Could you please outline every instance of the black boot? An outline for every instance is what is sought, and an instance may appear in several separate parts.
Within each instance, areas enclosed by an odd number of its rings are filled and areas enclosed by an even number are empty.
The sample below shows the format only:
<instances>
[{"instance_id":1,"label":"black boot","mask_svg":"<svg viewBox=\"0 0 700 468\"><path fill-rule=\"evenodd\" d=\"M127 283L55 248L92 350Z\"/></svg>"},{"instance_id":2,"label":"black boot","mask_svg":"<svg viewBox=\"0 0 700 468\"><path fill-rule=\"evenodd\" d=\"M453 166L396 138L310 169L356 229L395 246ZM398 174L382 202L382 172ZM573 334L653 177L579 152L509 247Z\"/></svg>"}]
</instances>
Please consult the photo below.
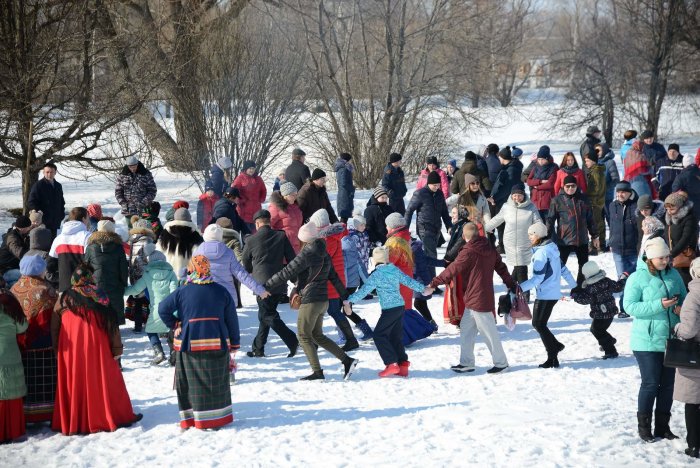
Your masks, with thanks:
<instances>
[{"instance_id":1,"label":"black boot","mask_svg":"<svg viewBox=\"0 0 700 468\"><path fill-rule=\"evenodd\" d=\"M166 359L164 355L163 349L161 344L157 342L157 344L153 346L154 357L153 358L150 364L153 366L156 366L162 362Z\"/></svg>"},{"instance_id":2,"label":"black boot","mask_svg":"<svg viewBox=\"0 0 700 468\"><path fill-rule=\"evenodd\" d=\"M325 380L324 373L323 375L323 370L321 370L317 372L315 372L305 377L299 379L302 381L323 380Z\"/></svg>"},{"instance_id":3,"label":"black boot","mask_svg":"<svg viewBox=\"0 0 700 468\"><path fill-rule=\"evenodd\" d=\"M354 359L348 356L342 361L344 373L344 380L349 380L356 367L359 362L359 359Z\"/></svg>"},{"instance_id":4,"label":"black boot","mask_svg":"<svg viewBox=\"0 0 700 468\"><path fill-rule=\"evenodd\" d=\"M640 438L646 442L654 442L655 439L651 431L651 414L647 413L641 413L637 412L638 426L638 431Z\"/></svg>"},{"instance_id":5,"label":"black boot","mask_svg":"<svg viewBox=\"0 0 700 468\"><path fill-rule=\"evenodd\" d=\"M557 356L552 356L554 357L549 357L546 361L538 366L538 367L543 368L559 368L560 365Z\"/></svg>"},{"instance_id":6,"label":"black boot","mask_svg":"<svg viewBox=\"0 0 700 468\"><path fill-rule=\"evenodd\" d=\"M671 440L680 438L672 433L670 429L669 425L671 414L669 413L661 413L656 410L655 415L655 426L653 434L656 437L658 437Z\"/></svg>"},{"instance_id":7,"label":"black boot","mask_svg":"<svg viewBox=\"0 0 700 468\"><path fill-rule=\"evenodd\" d=\"M338 324L339 328L345 336L346 340L345 345L342 346L342 350L346 352L359 348L359 344L357 340L354 335L352 328L350 324L347 320L344 320Z\"/></svg>"},{"instance_id":8,"label":"black boot","mask_svg":"<svg viewBox=\"0 0 700 468\"><path fill-rule=\"evenodd\" d=\"M687 455L692 458L700 458L700 449L698 448L686 448L684 452Z\"/></svg>"}]
</instances>

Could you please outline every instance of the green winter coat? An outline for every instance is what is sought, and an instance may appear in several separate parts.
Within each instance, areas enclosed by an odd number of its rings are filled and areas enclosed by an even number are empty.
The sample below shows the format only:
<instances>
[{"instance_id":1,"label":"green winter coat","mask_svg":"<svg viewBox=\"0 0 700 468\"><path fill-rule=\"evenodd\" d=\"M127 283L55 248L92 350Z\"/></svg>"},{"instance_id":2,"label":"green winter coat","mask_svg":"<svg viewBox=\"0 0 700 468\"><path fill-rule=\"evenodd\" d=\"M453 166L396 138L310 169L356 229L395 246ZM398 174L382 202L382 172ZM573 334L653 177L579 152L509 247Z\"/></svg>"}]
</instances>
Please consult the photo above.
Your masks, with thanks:
<instances>
[{"instance_id":1,"label":"green winter coat","mask_svg":"<svg viewBox=\"0 0 700 468\"><path fill-rule=\"evenodd\" d=\"M107 294L111 307L116 311L120 325L125 323L124 312L124 291L127 285L128 277L128 264L120 236L116 233L97 231L90 236L84 260L95 269L94 275L95 283Z\"/></svg>"},{"instance_id":2,"label":"green winter coat","mask_svg":"<svg viewBox=\"0 0 700 468\"><path fill-rule=\"evenodd\" d=\"M27 390L25 383L24 370L20 352L17 342L17 335L25 332L29 326L26 321L22 324L17 323L2 310L2 306L0 306L0 400L10 400L20 398L26 395Z\"/></svg>"},{"instance_id":3,"label":"green winter coat","mask_svg":"<svg viewBox=\"0 0 700 468\"><path fill-rule=\"evenodd\" d=\"M605 176L605 167L596 164L592 167L586 169L586 184L587 182L586 194L590 201L591 206L600 207L605 206L606 183Z\"/></svg>"},{"instance_id":4,"label":"green winter coat","mask_svg":"<svg viewBox=\"0 0 700 468\"><path fill-rule=\"evenodd\" d=\"M146 264L142 277L133 285L126 288L125 295L136 295L148 289L151 313L149 314L145 329L146 333L166 333L170 330L162 321L158 313L159 303L166 297L176 290L178 286L178 280L171 265L164 261L156 261Z\"/></svg>"},{"instance_id":5,"label":"green winter coat","mask_svg":"<svg viewBox=\"0 0 700 468\"><path fill-rule=\"evenodd\" d=\"M681 320L670 308L664 309L661 303L661 299L679 295L678 305L682 305L687 293L683 281L679 273L673 268L667 271L658 272L654 275L650 272L646 263L640 259L637 264L637 269L627 280L624 292L624 310L634 318L631 333L631 350L639 351L664 352L667 339L669 338L669 327L673 328Z\"/></svg>"}]
</instances>

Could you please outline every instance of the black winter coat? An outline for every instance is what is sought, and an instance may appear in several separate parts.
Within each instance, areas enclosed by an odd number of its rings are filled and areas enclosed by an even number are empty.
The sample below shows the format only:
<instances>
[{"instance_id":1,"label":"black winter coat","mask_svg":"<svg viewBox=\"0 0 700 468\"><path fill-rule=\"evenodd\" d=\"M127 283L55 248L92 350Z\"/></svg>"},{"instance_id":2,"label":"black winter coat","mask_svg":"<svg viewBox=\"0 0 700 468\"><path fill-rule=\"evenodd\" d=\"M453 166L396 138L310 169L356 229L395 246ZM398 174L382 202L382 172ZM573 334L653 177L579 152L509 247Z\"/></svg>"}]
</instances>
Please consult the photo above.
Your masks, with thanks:
<instances>
[{"instance_id":1,"label":"black winter coat","mask_svg":"<svg viewBox=\"0 0 700 468\"><path fill-rule=\"evenodd\" d=\"M121 237L115 233L97 231L92 234L89 240L85 255L85 261L93 267L95 283L107 294L111 306L119 318L119 323L124 323L124 291L127 287L128 269L128 263L122 243Z\"/></svg>"},{"instance_id":2,"label":"black winter coat","mask_svg":"<svg viewBox=\"0 0 700 468\"><path fill-rule=\"evenodd\" d=\"M646 158L649 163L653 166L654 170L654 175L656 176L659 166L660 168L661 163L667 156L666 150L662 145L657 142L653 142L651 145L643 144L642 152Z\"/></svg>"},{"instance_id":3,"label":"black winter coat","mask_svg":"<svg viewBox=\"0 0 700 468\"><path fill-rule=\"evenodd\" d=\"M62 187L60 183L54 180L53 185L43 177L32 186L28 200L28 206L30 210L43 211L42 223L50 230L55 232L60 226L65 216L65 202Z\"/></svg>"},{"instance_id":4,"label":"black winter coat","mask_svg":"<svg viewBox=\"0 0 700 468\"><path fill-rule=\"evenodd\" d=\"M571 290L571 296L576 303L585 305L590 303L591 309L589 316L594 319L609 319L614 318L617 314L618 308L613 294L623 291L626 280L626 277L616 282L609 278L605 277L600 280L583 288L577 286Z\"/></svg>"},{"instance_id":5,"label":"black winter coat","mask_svg":"<svg viewBox=\"0 0 700 468\"><path fill-rule=\"evenodd\" d=\"M298 290L302 296L302 304L308 304L328 301L328 280L332 283L340 296L341 300L347 299L348 293L344 285L333 266L331 258L326 249L326 242L322 239L317 239L305 245L296 257L279 272L266 282L264 286L269 291L274 290L289 281L295 282Z\"/></svg>"},{"instance_id":6,"label":"black winter coat","mask_svg":"<svg viewBox=\"0 0 700 468\"><path fill-rule=\"evenodd\" d=\"M418 233L426 232L437 233L441 231L441 219L448 230L452 226L444 196L441 190L432 191L426 186L414 192L405 214L406 225L410 226L411 220L414 212L417 213L416 225Z\"/></svg>"},{"instance_id":7,"label":"black winter coat","mask_svg":"<svg viewBox=\"0 0 700 468\"><path fill-rule=\"evenodd\" d=\"M394 212L393 208L388 203L379 204L373 195L369 199L366 210L365 208L364 215L366 221L366 231L372 244L378 242L383 245L386 241L387 237L387 230L385 220L387 216Z\"/></svg>"},{"instance_id":8,"label":"black winter coat","mask_svg":"<svg viewBox=\"0 0 700 468\"><path fill-rule=\"evenodd\" d=\"M214 224L219 218L226 218L230 219L233 225L233 229L239 232L243 238L243 236L250 234L250 230L247 225L238 214L235 203L225 198L221 198L215 203L210 224Z\"/></svg>"},{"instance_id":9,"label":"black winter coat","mask_svg":"<svg viewBox=\"0 0 700 468\"><path fill-rule=\"evenodd\" d=\"M687 193L689 200L693 202L693 212L696 218L700 220L700 168L693 164L683 169L674 180L672 186L672 190L673 192L681 190Z\"/></svg>"},{"instance_id":10,"label":"black winter coat","mask_svg":"<svg viewBox=\"0 0 700 468\"><path fill-rule=\"evenodd\" d=\"M498 174L500 171L502 166L500 160L497 155L498 154L492 153L488 153L485 158L485 162L487 166L488 171L488 175L492 185L494 185L496 181Z\"/></svg>"},{"instance_id":11,"label":"black winter coat","mask_svg":"<svg viewBox=\"0 0 700 468\"><path fill-rule=\"evenodd\" d=\"M29 236L20 234L20 233L15 227L11 227L3 237L2 245L0 247L0 274L4 274L7 270L18 269L20 260L26 253L29 249Z\"/></svg>"},{"instance_id":12,"label":"black winter coat","mask_svg":"<svg viewBox=\"0 0 700 468\"><path fill-rule=\"evenodd\" d=\"M404 206L403 199L407 192L404 173L400 167L396 168L389 163L385 168L383 177L380 185L385 188L389 197L389 205L396 211L402 212ZM397 207L401 207L402 209L398 211Z\"/></svg>"},{"instance_id":13,"label":"black winter coat","mask_svg":"<svg viewBox=\"0 0 700 468\"><path fill-rule=\"evenodd\" d=\"M466 242L462 236L463 225L470 221L467 219L461 219L455 224L454 224L450 230L450 237L447 244L444 259L447 262L453 262L456 258L459 252Z\"/></svg>"},{"instance_id":14,"label":"black winter coat","mask_svg":"<svg viewBox=\"0 0 700 468\"><path fill-rule=\"evenodd\" d=\"M698 236L698 221L692 211L693 203L687 200L686 204L679 209L675 216L671 216L667 211L665 217L667 237L669 241L670 255L673 258L679 255L684 250L688 247L697 252Z\"/></svg>"},{"instance_id":15,"label":"black winter coat","mask_svg":"<svg viewBox=\"0 0 700 468\"><path fill-rule=\"evenodd\" d=\"M582 161L583 161L585 154L595 155L595 145L601 143L601 140L590 135L586 135L586 137L583 141L580 147L580 156Z\"/></svg>"},{"instance_id":16,"label":"black winter coat","mask_svg":"<svg viewBox=\"0 0 700 468\"><path fill-rule=\"evenodd\" d=\"M523 169L523 165L520 160L514 159L508 165L503 165L498 175L491 191L491 196L498 205L505 203L510 196L512 187L517 184L521 184L521 178Z\"/></svg>"},{"instance_id":17,"label":"black winter coat","mask_svg":"<svg viewBox=\"0 0 700 468\"><path fill-rule=\"evenodd\" d=\"M289 264L295 257L294 251L284 231L274 230L268 225L262 227L254 234L247 238L241 259L242 264L247 272L251 274L258 283L263 284L283 268L285 263ZM268 291L273 294L287 294L286 283L281 283L276 289Z\"/></svg>"},{"instance_id":18,"label":"black winter coat","mask_svg":"<svg viewBox=\"0 0 700 468\"><path fill-rule=\"evenodd\" d=\"M325 187L317 187L313 182L309 181L299 190L297 198L297 203L302 212L303 220L305 224L311 216L320 209L324 209L328 212L329 218L331 224L337 223L338 219L328 197L327 191Z\"/></svg>"},{"instance_id":19,"label":"black winter coat","mask_svg":"<svg viewBox=\"0 0 700 468\"><path fill-rule=\"evenodd\" d=\"M555 240L558 246L575 246L588 245L589 237L594 238L598 238L597 228L592 216L591 206L586 197L581 194L579 190L572 196L565 194L562 188L561 193L552 200L547 218L547 226L550 237ZM557 228L555 233L555 223Z\"/></svg>"},{"instance_id":20,"label":"black winter coat","mask_svg":"<svg viewBox=\"0 0 700 468\"><path fill-rule=\"evenodd\" d=\"M464 177L466 174L470 174L474 176L479 180L482 190L486 193L490 193L492 186L491 182L488 176L488 171L482 170L479 166L478 161L469 159L471 160L465 160L460 169L455 172L453 179L450 185L450 191L454 194L462 194L467 188L464 183Z\"/></svg>"},{"instance_id":21,"label":"black winter coat","mask_svg":"<svg viewBox=\"0 0 700 468\"><path fill-rule=\"evenodd\" d=\"M354 168L350 162L339 157L335 164L335 168L337 181L337 196L336 203L338 214L341 218L350 219L353 213L355 188L353 184L353 177Z\"/></svg>"},{"instance_id":22,"label":"black winter coat","mask_svg":"<svg viewBox=\"0 0 700 468\"><path fill-rule=\"evenodd\" d=\"M292 182L297 188L299 191L302 187L311 176L311 173L309 167L297 160L293 160L291 164L286 168L285 173L285 180L288 182Z\"/></svg>"},{"instance_id":23,"label":"black winter coat","mask_svg":"<svg viewBox=\"0 0 700 468\"><path fill-rule=\"evenodd\" d=\"M620 203L617 199L611 202L608 209L609 213L609 237L607 243L613 253L624 256L631 255L637 255L640 240L637 222L637 196L635 192L632 192L632 196L624 203Z\"/></svg>"}]
</instances>

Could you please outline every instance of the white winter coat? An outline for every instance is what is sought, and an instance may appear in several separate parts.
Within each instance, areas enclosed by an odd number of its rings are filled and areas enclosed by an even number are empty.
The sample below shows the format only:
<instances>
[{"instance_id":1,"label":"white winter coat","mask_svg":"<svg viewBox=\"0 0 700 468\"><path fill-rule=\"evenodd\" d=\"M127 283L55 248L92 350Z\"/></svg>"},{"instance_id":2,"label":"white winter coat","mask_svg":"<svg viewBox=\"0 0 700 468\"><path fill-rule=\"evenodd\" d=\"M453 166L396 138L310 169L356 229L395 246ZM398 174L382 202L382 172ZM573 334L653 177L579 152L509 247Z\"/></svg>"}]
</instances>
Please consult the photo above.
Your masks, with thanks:
<instances>
[{"instance_id":1,"label":"white winter coat","mask_svg":"<svg viewBox=\"0 0 700 468\"><path fill-rule=\"evenodd\" d=\"M495 215L492 219L485 224L485 231L492 232L501 224L505 222L504 240L504 244L506 255L506 261L513 266L524 266L529 265L532 253L532 248L528 236L528 229L531 225L541 221L537 208L526 195L524 201L517 205L510 197L499 213Z\"/></svg>"}]
</instances>

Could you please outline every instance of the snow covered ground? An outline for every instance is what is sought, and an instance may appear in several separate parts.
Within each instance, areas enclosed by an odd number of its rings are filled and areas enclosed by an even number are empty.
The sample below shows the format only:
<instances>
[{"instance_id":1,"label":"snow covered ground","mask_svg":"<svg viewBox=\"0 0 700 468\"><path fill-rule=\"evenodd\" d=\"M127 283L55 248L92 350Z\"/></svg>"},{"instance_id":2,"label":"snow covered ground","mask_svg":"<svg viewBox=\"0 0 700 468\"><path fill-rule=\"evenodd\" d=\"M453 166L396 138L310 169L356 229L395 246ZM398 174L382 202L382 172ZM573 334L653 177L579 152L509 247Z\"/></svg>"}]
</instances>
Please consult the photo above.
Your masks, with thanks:
<instances>
[{"instance_id":1,"label":"snow covered ground","mask_svg":"<svg viewBox=\"0 0 700 468\"><path fill-rule=\"evenodd\" d=\"M683 453L685 439L644 444L637 436L635 412L640 375L629 347L631 319L615 320L610 331L618 340L619 359L604 361L589 328L588 308L564 300L558 303L549 324L566 349L560 356L561 369L540 369L536 366L547 358L542 344L530 323L519 323L510 333L498 322L511 368L502 375L484 373L492 364L488 350L479 337L476 348L478 371L462 376L449 371L449 366L458 362L459 348L458 329L442 323L442 296L436 296L428 303L440 327L438 333L408 348L412 375L407 379L378 379L377 373L384 367L371 341L352 354L361 362L351 381L343 383L339 363L325 351L320 353L327 378L326 382L298 382L310 370L303 353L287 360L285 345L271 332L264 360L245 357L257 329L257 308L251 292L243 288L244 308L238 311L243 339L236 385L232 387L235 423L215 432L190 431L180 434L172 367L149 367L150 352L146 335L134 335L129 326L123 327L125 378L135 409L145 416L136 426L110 433L68 437L51 432L47 427L30 428L27 442L0 446L1 466L171 466L185 463L191 466L233 465L248 466L348 466L369 465L434 466L680 466L692 463ZM539 128L526 117L464 139L465 146L492 141L518 143L528 152L537 151ZM113 198L113 184L97 176L86 182L63 181L67 207L102 202L105 214L113 214L118 207ZM186 178L160 171L156 177L164 213L176 198L189 199L194 217L197 193ZM0 227L4 232L12 220L2 209L21 205L18 179L4 180L0 189ZM355 310L373 326L380 316L377 299L359 304ZM672 431L684 438L683 406L677 402L673 408ZM576 139L547 141L555 152L578 148ZM614 278L616 269L609 253L595 259ZM279 307L283 319L296 330L296 314L285 305ZM687 134L682 152L694 152L699 137ZM364 207L369 191L357 192L356 207ZM324 322L326 333L334 337L332 318ZM575 257L570 257L569 268L576 271ZM497 280L496 297L505 289Z\"/></svg>"}]
</instances>

